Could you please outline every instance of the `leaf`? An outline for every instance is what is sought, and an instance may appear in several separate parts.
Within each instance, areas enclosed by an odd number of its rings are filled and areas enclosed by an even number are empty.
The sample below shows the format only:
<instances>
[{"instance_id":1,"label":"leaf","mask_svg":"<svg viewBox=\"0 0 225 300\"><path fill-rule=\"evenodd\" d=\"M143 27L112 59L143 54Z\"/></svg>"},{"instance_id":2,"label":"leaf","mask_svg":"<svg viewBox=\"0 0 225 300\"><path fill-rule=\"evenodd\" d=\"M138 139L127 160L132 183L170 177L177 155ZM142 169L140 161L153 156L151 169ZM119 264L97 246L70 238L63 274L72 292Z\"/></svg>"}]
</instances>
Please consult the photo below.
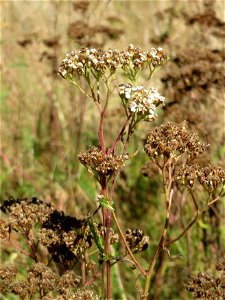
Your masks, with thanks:
<instances>
[{"instance_id":1,"label":"leaf","mask_svg":"<svg viewBox=\"0 0 225 300\"><path fill-rule=\"evenodd\" d=\"M99 199L100 206L105 208L108 209L115 211L114 210L114 209L112 205L110 203L108 198L104 197Z\"/></svg>"},{"instance_id":2,"label":"leaf","mask_svg":"<svg viewBox=\"0 0 225 300\"><path fill-rule=\"evenodd\" d=\"M103 241L101 236L99 236L97 232L94 224L93 223L92 217L91 219L90 217L87 219L89 227L93 236L95 243L97 247L100 251L100 252L104 254L104 250Z\"/></svg>"}]
</instances>

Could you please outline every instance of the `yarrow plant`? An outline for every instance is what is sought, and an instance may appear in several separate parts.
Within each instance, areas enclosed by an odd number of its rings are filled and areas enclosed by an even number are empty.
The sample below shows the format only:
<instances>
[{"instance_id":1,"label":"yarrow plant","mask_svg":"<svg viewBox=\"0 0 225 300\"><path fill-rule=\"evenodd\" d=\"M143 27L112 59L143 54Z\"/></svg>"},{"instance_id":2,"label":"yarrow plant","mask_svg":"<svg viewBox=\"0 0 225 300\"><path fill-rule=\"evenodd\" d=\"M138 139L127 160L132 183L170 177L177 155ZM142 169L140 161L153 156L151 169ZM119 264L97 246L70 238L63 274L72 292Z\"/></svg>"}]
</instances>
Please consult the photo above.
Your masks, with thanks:
<instances>
[{"instance_id":1,"label":"yarrow plant","mask_svg":"<svg viewBox=\"0 0 225 300\"><path fill-rule=\"evenodd\" d=\"M139 122L143 121L152 121L157 117L156 108L163 105L165 99L152 87L148 89L141 85L137 84L140 72L147 68L149 73L147 78L150 79L156 68L166 63L167 57L162 48L155 49L145 52L139 47L133 45L129 45L128 49L119 51L111 49L105 51L101 49L90 48L83 48L77 51L73 51L63 60L59 69L59 73L77 87L83 93L94 101L98 109L100 118L99 131L99 143L98 147L91 146L88 151L82 152L77 156L81 162L95 175L101 186L101 193L103 197L99 200L102 211L103 224L106 229L104 236L104 250L107 282L105 291L103 291L103 298L112 299L111 284L111 268L110 255L109 232L112 225L112 216L116 223L124 243L135 264L144 271L134 257L125 236L120 228L113 209L113 194L116 181L118 175L124 165L125 160L129 158L127 154L127 149L130 138L134 132ZM124 120L124 124L115 140L106 149L104 138L104 120L110 97L116 88L117 89L123 107L125 112ZM131 82L116 85L115 81L121 72ZM80 88L79 82L83 77L89 89L89 93ZM123 146L122 153L118 153L117 146L121 142ZM111 186L109 181L111 178Z\"/></svg>"},{"instance_id":2,"label":"yarrow plant","mask_svg":"<svg viewBox=\"0 0 225 300\"><path fill-rule=\"evenodd\" d=\"M7 294L6 283L10 283L7 289L16 294L33 297L35 293L27 288L30 283L39 291L41 299L50 299L53 294L53 299L112 299L111 269L118 262L127 263L138 270L139 274L134 284L136 284L140 276L144 277L145 281L143 288L136 291L140 294L141 299L148 300L151 287L151 281L157 259L163 250L170 256L169 247L187 233L207 208L220 199L225 196L224 188L225 176L224 169L211 166L199 166L194 160L207 149L209 145L202 143L198 135L193 131L189 130L186 122L179 124L169 123L149 131L145 143L144 149L151 161L143 169L143 174L150 174L149 170L153 164L159 172L162 178L166 209L164 226L157 246L148 266L143 267L134 254L147 250L151 245L149 237L140 228L123 230L117 217L117 212L114 203L114 190L118 178L127 161L133 156L128 153L128 146L131 138L140 123L144 121L151 122L157 118L157 109L165 105L165 98L153 87L149 87L148 82L157 68L163 66L168 60L162 48L145 51L133 45L129 45L126 50L83 48L79 50L73 50L62 62L59 68L59 74L74 85L80 92L93 101L99 114L98 144L89 146L77 155L80 161L95 178L99 184L101 189L97 198L95 211L81 219L70 217L37 199L12 199L4 202L0 209L9 215L9 220L1 220L0 227L0 234L3 239L7 239L10 234L10 230L18 230L26 236L31 253L25 253L34 260L36 265L28 270L27 282L23 282L23 288L18 289L18 283L8 276L3 276L4 271L0 270L0 277L2 281L3 292ZM168 237L168 228L170 223L171 213L177 192L181 186L189 192L197 215L176 238ZM123 110L123 123L120 129L106 146L105 136L105 117L111 99L117 97ZM57 266L57 274L39 262L38 244L47 249L51 259ZM198 182L208 194L205 203L199 203L193 189ZM101 278L101 298L88 290ZM116 256L113 244L123 244L124 251ZM37 235L38 243L33 242L34 230L37 223L40 227ZM138 85L142 73L147 76L146 85ZM81 267L80 273L72 272L78 268L78 261ZM97 213L101 215L101 222L96 221ZM46 281L42 282L42 275L46 275ZM16 270L12 269L12 277L16 274ZM89 250L95 247L94 255ZM65 284L65 289L61 284L62 280ZM117 229L113 231L113 224ZM22 214L23 218L17 218Z\"/></svg>"},{"instance_id":3,"label":"yarrow plant","mask_svg":"<svg viewBox=\"0 0 225 300\"><path fill-rule=\"evenodd\" d=\"M129 230L125 236L118 222L113 206L113 195L115 183L118 175L125 164L125 160L130 158L127 154L128 143L138 124L142 121L154 121L157 116L156 111L157 107L165 105L165 99L154 87L146 88L142 85L137 84L141 71L148 70L148 79L150 79L156 68L167 62L167 57L162 48L152 49L146 52L130 44L127 49L121 51L109 49L108 51L84 48L78 51L71 52L61 64L59 71L62 76L71 82L83 92L79 87L80 78L84 78L89 88L90 94L85 94L93 99L98 109L100 117L99 132L99 148L91 146L87 152L81 152L78 157L85 166L94 173L102 188L102 195L99 201L102 208L103 223L106 228L104 239L104 251L106 259L106 274L107 278L106 289L106 298L111 300L110 261L110 251L108 239L108 231L112 224L113 217L125 246L134 263L146 280L145 286L142 295L142 299L147 299L149 291L152 272L159 253L163 250L168 249L169 245L181 238L192 226L202 214L207 207L224 196L224 170L208 166L204 168L193 166L193 161L207 149L209 145L203 144L196 133L188 129L187 123L177 124L168 123L168 124L150 131L146 141L145 150L161 172L163 180L166 204L166 221L159 244L147 270L143 269L133 255L131 248L131 242L127 239ZM215 175L210 184L209 197L203 209L199 211L193 191L191 191L193 202L197 211L196 217L178 237L166 242L166 237L170 216L170 212L173 201L174 191L180 182L184 184L188 182L187 188L194 185L195 179L186 179L190 168L195 168L199 170L193 173L199 179L199 183L205 188L208 182L203 174ZM125 122L114 142L106 148L104 142L104 132L103 128L105 112L111 95L115 89L117 90L125 113ZM115 85L115 78L118 73L125 74L129 82ZM118 154L117 146L120 141L123 145L123 152ZM220 188L216 197L214 191ZM106 89L106 97L102 94ZM147 241L143 249L149 245ZM109 179L113 180L109 186ZM104 104L101 101L105 98ZM105 90L101 84L105 85Z\"/></svg>"}]
</instances>

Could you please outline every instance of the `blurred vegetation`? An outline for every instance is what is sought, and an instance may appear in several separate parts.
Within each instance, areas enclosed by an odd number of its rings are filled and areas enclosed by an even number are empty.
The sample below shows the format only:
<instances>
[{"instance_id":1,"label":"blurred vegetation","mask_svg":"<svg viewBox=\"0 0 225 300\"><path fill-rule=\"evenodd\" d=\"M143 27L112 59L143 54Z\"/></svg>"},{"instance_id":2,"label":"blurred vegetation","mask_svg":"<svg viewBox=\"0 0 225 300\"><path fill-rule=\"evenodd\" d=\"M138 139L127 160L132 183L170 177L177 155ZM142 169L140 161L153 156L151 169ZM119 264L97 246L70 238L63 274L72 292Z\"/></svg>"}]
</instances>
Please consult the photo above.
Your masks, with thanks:
<instances>
[{"instance_id":1,"label":"blurred vegetation","mask_svg":"<svg viewBox=\"0 0 225 300\"><path fill-rule=\"evenodd\" d=\"M124 228L142 228L144 232L150 236L150 253L139 254L142 264L147 263L155 247L164 221L164 203L161 198L161 183L154 173L150 179L143 176L141 169L148 159L142 150L145 137L150 128L168 121L178 122L187 120L191 128L196 129L207 142L211 144L210 151L202 159L225 167L224 82L224 28L224 1L159 1L50 1L1 1L1 92L0 96L1 126L0 130L1 138L0 158L1 166L0 180L1 188L1 201L11 197L29 197L36 196L54 204L56 209L77 217L86 215L96 208L96 197L100 188L91 176L78 161L77 153L88 145L96 144L97 128L97 116L92 104L67 83L59 78L57 69L66 52L84 46L122 49L132 42L146 50L152 47L163 47L170 59L166 67L159 70L152 83L167 99L166 106L155 123L150 125L143 124L135 134L129 152L134 153L139 149L138 154L129 162L118 180L115 203L118 216ZM214 272L219 258L225 256L225 203L219 202L210 209L187 236L172 246L170 258L163 254L159 259L154 278L154 288L151 299L192 299L191 294L187 293L183 283L191 273L202 271ZM105 137L118 131L120 121L120 112L117 106L113 104L107 118ZM133 271L126 265L122 277L122 283L128 299L136 299L136 288L133 282ZM1 245L2 262L17 262L21 260L21 254ZM178 234L183 225L178 223L172 224L174 237ZM115 270L113 285L118 286L118 269ZM116 289L113 299L121 299L122 292ZM192 216L191 204L184 217ZM6 299L17 299L12 296Z\"/></svg>"}]
</instances>

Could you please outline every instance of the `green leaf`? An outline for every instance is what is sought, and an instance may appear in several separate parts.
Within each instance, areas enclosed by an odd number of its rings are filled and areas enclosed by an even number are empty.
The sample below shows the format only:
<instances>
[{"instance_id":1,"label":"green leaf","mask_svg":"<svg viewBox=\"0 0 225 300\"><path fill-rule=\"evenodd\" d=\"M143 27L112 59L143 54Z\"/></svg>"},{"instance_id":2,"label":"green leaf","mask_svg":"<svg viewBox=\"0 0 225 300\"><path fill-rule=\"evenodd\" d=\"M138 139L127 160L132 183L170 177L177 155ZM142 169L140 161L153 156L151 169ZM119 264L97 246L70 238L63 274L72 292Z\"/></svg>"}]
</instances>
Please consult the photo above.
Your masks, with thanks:
<instances>
[{"instance_id":1,"label":"green leaf","mask_svg":"<svg viewBox=\"0 0 225 300\"><path fill-rule=\"evenodd\" d=\"M99 200L100 206L105 208L108 209L115 211L114 210L114 209L112 205L110 203L108 198L106 197L101 198Z\"/></svg>"},{"instance_id":2,"label":"green leaf","mask_svg":"<svg viewBox=\"0 0 225 300\"><path fill-rule=\"evenodd\" d=\"M93 236L95 243L97 247L100 251L100 252L104 254L104 250L103 241L102 237L98 235L98 234L92 219L90 216L87 220L88 222L89 227Z\"/></svg>"}]
</instances>

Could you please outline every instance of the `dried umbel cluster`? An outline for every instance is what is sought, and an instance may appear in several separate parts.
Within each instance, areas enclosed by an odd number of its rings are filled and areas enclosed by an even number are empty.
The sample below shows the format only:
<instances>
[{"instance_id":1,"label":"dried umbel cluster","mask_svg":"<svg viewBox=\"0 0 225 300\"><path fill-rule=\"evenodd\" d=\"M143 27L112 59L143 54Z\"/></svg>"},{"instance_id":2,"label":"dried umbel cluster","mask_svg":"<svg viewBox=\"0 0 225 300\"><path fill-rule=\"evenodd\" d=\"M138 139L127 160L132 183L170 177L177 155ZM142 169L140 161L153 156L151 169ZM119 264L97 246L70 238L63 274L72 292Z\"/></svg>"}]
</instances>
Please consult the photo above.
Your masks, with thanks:
<instances>
[{"instance_id":1,"label":"dried umbel cluster","mask_svg":"<svg viewBox=\"0 0 225 300\"><path fill-rule=\"evenodd\" d=\"M86 47L97 47L95 48L103 47L106 42L108 39L115 40L119 39L122 34L125 33L123 29L112 28L112 26L108 25L100 25L100 24L92 26L87 22L83 20L78 20L76 21L71 23L68 28L67 32L68 36L81 46ZM98 35L98 37L96 40L96 35Z\"/></svg>"},{"instance_id":2,"label":"dried umbel cluster","mask_svg":"<svg viewBox=\"0 0 225 300\"><path fill-rule=\"evenodd\" d=\"M143 120L148 121L154 121L157 116L156 111L155 113L156 108L160 105L164 105L165 98L158 93L154 88L146 89L142 86L135 87L131 84L121 84L119 87L119 94L121 98L125 111L127 107L128 109L130 114L132 114L136 116L137 122L143 119Z\"/></svg>"},{"instance_id":3,"label":"dried umbel cluster","mask_svg":"<svg viewBox=\"0 0 225 300\"><path fill-rule=\"evenodd\" d=\"M219 126L224 123L223 104L223 97L225 89L225 79L223 66L223 62L225 58L225 52L223 47L219 47L212 49L207 49L208 45L208 34L207 36L207 45L201 47L201 51L199 51L199 46L189 48L186 46L180 50L166 68L166 73L162 79L164 87L163 92L167 99L172 99L165 108L164 117L175 122L180 122L185 119L195 128L204 133L212 145L224 144L223 126ZM219 147L216 148L218 152ZM210 125L208 121L210 119Z\"/></svg>"},{"instance_id":4,"label":"dried umbel cluster","mask_svg":"<svg viewBox=\"0 0 225 300\"><path fill-rule=\"evenodd\" d=\"M196 299L202 300L205 299L213 300L218 299L224 299L225 297L225 260L224 258L219 261L219 262L216 267L217 270L220 271L220 275L218 276L213 275L209 274L199 273L195 276L192 277L190 281L186 284L186 289L191 292L195 300Z\"/></svg>"},{"instance_id":5,"label":"dried umbel cluster","mask_svg":"<svg viewBox=\"0 0 225 300\"><path fill-rule=\"evenodd\" d=\"M214 166L209 164L204 166L194 162L194 159L204 152L209 146L201 142L199 137L196 132L188 129L186 121L179 124L168 123L152 130L148 134L145 146L146 153L155 161L159 158L163 157L166 162L169 158L173 158L173 163L176 167L175 172L175 179L180 182L188 188L193 188L196 181L209 193L218 191L220 193L225 181L225 171L223 168ZM151 176L152 163L148 163L143 169L143 174Z\"/></svg>"},{"instance_id":6,"label":"dried umbel cluster","mask_svg":"<svg viewBox=\"0 0 225 300\"><path fill-rule=\"evenodd\" d=\"M224 86L225 81L224 77L222 61L223 62L225 55L224 50L219 50L203 49L203 51L196 51L196 48L186 49L181 50L170 64L169 69L162 79L167 89L173 89L173 99L180 102L183 96L191 95L194 91L200 99L208 92L209 94L209 89L214 86L220 87ZM176 87L176 90L173 88Z\"/></svg>"},{"instance_id":7,"label":"dried umbel cluster","mask_svg":"<svg viewBox=\"0 0 225 300\"><path fill-rule=\"evenodd\" d=\"M100 298L96 295L94 291L85 289L84 290L80 289L77 289L76 292L66 290L68 291L62 295L60 295L56 297L48 296L43 298L43 300L100 300Z\"/></svg>"},{"instance_id":8,"label":"dried umbel cluster","mask_svg":"<svg viewBox=\"0 0 225 300\"><path fill-rule=\"evenodd\" d=\"M225 182L225 169L224 169L220 167L216 167L212 165L208 165L204 167L202 167L197 164L192 164L194 165L186 165L182 166L177 170L176 177L179 180L185 185L190 188L192 188L193 187L196 180L209 192L211 192L216 189L221 187Z\"/></svg>"},{"instance_id":9,"label":"dried umbel cluster","mask_svg":"<svg viewBox=\"0 0 225 300\"><path fill-rule=\"evenodd\" d=\"M109 177L118 172L124 166L124 162L127 157L125 156L126 157L120 156L122 155L117 156L113 154L105 154L101 151L100 147L90 146L88 150L87 151L83 151L78 154L78 157L81 163L87 167L87 169L95 173L96 175L96 173L100 176L109 176Z\"/></svg>"},{"instance_id":10,"label":"dried umbel cluster","mask_svg":"<svg viewBox=\"0 0 225 300\"><path fill-rule=\"evenodd\" d=\"M3 289L4 289L2 285L2 281L4 281L5 285L8 286L13 280L15 278L18 271L17 267L13 265L8 265L6 266L0 266L0 273L1 285L0 283L1 293Z\"/></svg>"},{"instance_id":11,"label":"dried umbel cluster","mask_svg":"<svg viewBox=\"0 0 225 300\"><path fill-rule=\"evenodd\" d=\"M133 253L137 253L146 250L149 246L149 236L144 235L143 231L140 229L136 229L132 230L127 228L125 238L126 236L126 240Z\"/></svg>"},{"instance_id":12,"label":"dried umbel cluster","mask_svg":"<svg viewBox=\"0 0 225 300\"><path fill-rule=\"evenodd\" d=\"M47 248L52 257L55 262L59 262L62 261L66 262L72 261L77 262L80 255L85 253L84 252L92 246L93 242L93 238L87 223L85 219L81 220L70 216L66 216L63 212L59 212L55 210L43 224L41 230L39 231L38 238L41 244Z\"/></svg>"},{"instance_id":13,"label":"dried umbel cluster","mask_svg":"<svg viewBox=\"0 0 225 300\"><path fill-rule=\"evenodd\" d=\"M94 295L93 291L84 290L80 289L80 280L77 276L73 271L66 271L60 276L54 272L51 268L42 263L36 263L31 266L27 271L26 280L19 281L16 276L18 273L17 267L12 265L8 265L0 267L0 290L1 294L5 295L8 293L12 293L18 296L22 299L32 298L36 298L41 296L41 299L49 300L58 299L58 300L62 299L99 299Z\"/></svg>"},{"instance_id":14,"label":"dried umbel cluster","mask_svg":"<svg viewBox=\"0 0 225 300\"><path fill-rule=\"evenodd\" d=\"M83 12L85 12L88 8L90 4L90 1L86 0L81 0L83 1L79 1L73 2L73 7L75 11L80 10Z\"/></svg>"},{"instance_id":15,"label":"dried umbel cluster","mask_svg":"<svg viewBox=\"0 0 225 300\"><path fill-rule=\"evenodd\" d=\"M38 239L43 246L47 247L48 251L52 256L53 260L58 263L63 262L65 268L67 268L66 262L72 262L75 264L79 259L94 243L93 231L93 227L94 229L95 238L103 239L106 229L102 224L98 224L94 222L88 217L84 219L78 219L74 217L67 216L62 212L54 211L49 217L49 219L44 222L38 234ZM110 229L109 236L110 244L118 243L118 234L114 233L113 229ZM92 225L90 229L90 227L90 221Z\"/></svg>"},{"instance_id":16,"label":"dried umbel cluster","mask_svg":"<svg viewBox=\"0 0 225 300\"><path fill-rule=\"evenodd\" d=\"M110 49L106 51L101 49L91 48L82 48L79 50L74 50L69 54L67 54L66 58L62 62L59 69L59 72L64 78L72 80L80 76L89 77L91 71L95 73L93 73L98 79L104 74L111 74L115 73L117 69L121 69L130 74L130 76L133 71L135 73L147 66L151 69L164 64L168 60L162 48L154 49L154 48L146 52L142 50L142 49L131 44L126 50L119 51L115 49Z\"/></svg>"},{"instance_id":17,"label":"dried umbel cluster","mask_svg":"<svg viewBox=\"0 0 225 300\"><path fill-rule=\"evenodd\" d=\"M225 257L224 257L220 259L216 266L216 270L219 271L225 272Z\"/></svg>"},{"instance_id":18,"label":"dried umbel cluster","mask_svg":"<svg viewBox=\"0 0 225 300\"><path fill-rule=\"evenodd\" d=\"M10 227L10 226L6 220L2 219L0 219L0 240L5 239L7 239L9 237Z\"/></svg>"},{"instance_id":19,"label":"dried umbel cluster","mask_svg":"<svg viewBox=\"0 0 225 300\"><path fill-rule=\"evenodd\" d=\"M34 197L33 198L15 199L12 198L8 200L4 201L0 208L4 213L9 213L9 219L7 225L12 229L19 230L23 232L29 232L38 222L42 223L46 220L53 210L50 204L44 202ZM4 236L3 231L5 232L6 226L6 222L3 220L1 220L1 231Z\"/></svg>"},{"instance_id":20,"label":"dried umbel cluster","mask_svg":"<svg viewBox=\"0 0 225 300\"><path fill-rule=\"evenodd\" d=\"M161 156L165 158L178 157L186 152L187 157L187 161L189 162L194 159L201 154L207 149L208 145L203 144L200 139L196 132L189 130L186 122L184 122L177 124L169 122L165 125L162 125L150 131L147 136L145 147L145 151L150 157L155 158Z\"/></svg>"},{"instance_id":21,"label":"dried umbel cluster","mask_svg":"<svg viewBox=\"0 0 225 300\"><path fill-rule=\"evenodd\" d=\"M110 243L111 245L119 242L119 236L117 232L116 234L112 228L110 228L109 233L109 237ZM103 238L106 232L106 227L104 227L101 223L97 224L95 222L94 226L96 227L98 235L102 237Z\"/></svg>"}]
</instances>

